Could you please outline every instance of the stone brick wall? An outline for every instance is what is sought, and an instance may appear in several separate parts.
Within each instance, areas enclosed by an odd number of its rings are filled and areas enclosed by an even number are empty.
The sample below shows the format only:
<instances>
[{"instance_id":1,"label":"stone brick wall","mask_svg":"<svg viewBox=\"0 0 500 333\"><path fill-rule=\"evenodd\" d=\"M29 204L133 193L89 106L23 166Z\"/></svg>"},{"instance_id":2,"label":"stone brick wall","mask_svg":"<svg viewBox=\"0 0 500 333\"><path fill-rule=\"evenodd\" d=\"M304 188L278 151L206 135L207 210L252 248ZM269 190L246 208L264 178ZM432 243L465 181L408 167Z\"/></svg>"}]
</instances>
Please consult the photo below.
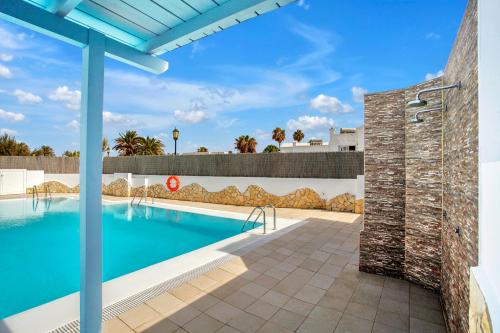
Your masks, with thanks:
<instances>
[{"instance_id":1,"label":"stone brick wall","mask_svg":"<svg viewBox=\"0 0 500 333\"><path fill-rule=\"evenodd\" d=\"M442 122L443 112L439 111L424 113L419 116L424 121L420 123L410 123L408 119L421 110L436 108L442 108L442 92L425 93L422 97L429 102L427 106L420 108L407 108L405 126L406 201L405 212L405 275L406 279L434 290L439 290L441 277L441 239L442 217ZM442 79L438 78L406 89L406 102L414 100L417 92L421 90L442 85Z\"/></svg>"},{"instance_id":2,"label":"stone brick wall","mask_svg":"<svg viewBox=\"0 0 500 333\"><path fill-rule=\"evenodd\" d=\"M444 80L445 85L460 80L462 84L462 90L452 90L444 94L444 101L449 110L444 114L443 124L444 144L444 171L443 204L446 217L443 223L442 294L446 320L451 332L468 332L469 286L469 276L470 266L477 266L478 254L478 113L477 34L477 0L469 0L463 20L445 71ZM458 226L460 233L454 231Z\"/></svg>"},{"instance_id":3,"label":"stone brick wall","mask_svg":"<svg viewBox=\"0 0 500 333\"><path fill-rule=\"evenodd\" d=\"M366 95L365 100L365 204L364 227L360 235L360 257L359 268L363 271L403 278L404 272L405 242L405 225L404 221L405 207L405 115L403 111L405 104L405 90L395 90L388 92Z\"/></svg>"}]
</instances>

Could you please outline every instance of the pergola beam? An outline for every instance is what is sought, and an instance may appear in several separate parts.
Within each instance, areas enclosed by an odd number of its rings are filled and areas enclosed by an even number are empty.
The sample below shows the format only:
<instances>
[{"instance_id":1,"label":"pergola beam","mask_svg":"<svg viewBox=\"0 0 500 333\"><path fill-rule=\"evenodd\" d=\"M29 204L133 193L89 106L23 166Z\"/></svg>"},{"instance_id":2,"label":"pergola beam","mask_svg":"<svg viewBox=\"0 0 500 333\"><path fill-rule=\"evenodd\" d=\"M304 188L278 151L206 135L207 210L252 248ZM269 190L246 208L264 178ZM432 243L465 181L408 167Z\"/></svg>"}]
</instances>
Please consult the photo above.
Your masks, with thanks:
<instances>
[{"instance_id":1,"label":"pergola beam","mask_svg":"<svg viewBox=\"0 0 500 333\"><path fill-rule=\"evenodd\" d=\"M52 4L48 8L52 13L56 14L61 17L65 17L67 15L74 9L83 1L81 0L53 0Z\"/></svg>"},{"instance_id":2,"label":"pergola beam","mask_svg":"<svg viewBox=\"0 0 500 333\"><path fill-rule=\"evenodd\" d=\"M6 20L44 34L83 48L89 44L89 29L21 0L0 0L0 17ZM106 55L110 57L147 71L157 74L165 72L168 68L168 62L160 58L137 50L108 37L104 37Z\"/></svg>"},{"instance_id":3,"label":"pergola beam","mask_svg":"<svg viewBox=\"0 0 500 333\"><path fill-rule=\"evenodd\" d=\"M139 48L143 51L152 54L159 52L169 44L173 44L177 41L191 34L204 29L211 25L216 25L230 16L250 10L256 10L256 7L270 1L268 0L230 0L222 4L207 11L207 12L193 18L185 23L180 24L158 36L154 37L140 45Z\"/></svg>"}]
</instances>

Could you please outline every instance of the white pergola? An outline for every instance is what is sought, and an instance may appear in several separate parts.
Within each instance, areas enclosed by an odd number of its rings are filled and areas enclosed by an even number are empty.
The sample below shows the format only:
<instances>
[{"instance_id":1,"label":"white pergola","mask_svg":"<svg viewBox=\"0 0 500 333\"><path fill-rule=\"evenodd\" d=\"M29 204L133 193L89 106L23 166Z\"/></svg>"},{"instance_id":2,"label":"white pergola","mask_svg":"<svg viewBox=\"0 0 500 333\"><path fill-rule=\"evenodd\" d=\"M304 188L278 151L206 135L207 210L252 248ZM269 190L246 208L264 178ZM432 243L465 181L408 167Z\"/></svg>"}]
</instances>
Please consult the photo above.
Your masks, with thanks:
<instances>
[{"instance_id":1,"label":"white pergola","mask_svg":"<svg viewBox=\"0 0 500 333\"><path fill-rule=\"evenodd\" d=\"M101 209L102 157L101 149L104 70L104 57L106 56L159 75L168 69L168 63L158 56L247 20L289 4L296 0L0 0L0 18L67 42L83 49L81 90L80 193L80 286L80 322L81 332L92 333L101 332L102 312L102 238Z\"/></svg>"}]
</instances>

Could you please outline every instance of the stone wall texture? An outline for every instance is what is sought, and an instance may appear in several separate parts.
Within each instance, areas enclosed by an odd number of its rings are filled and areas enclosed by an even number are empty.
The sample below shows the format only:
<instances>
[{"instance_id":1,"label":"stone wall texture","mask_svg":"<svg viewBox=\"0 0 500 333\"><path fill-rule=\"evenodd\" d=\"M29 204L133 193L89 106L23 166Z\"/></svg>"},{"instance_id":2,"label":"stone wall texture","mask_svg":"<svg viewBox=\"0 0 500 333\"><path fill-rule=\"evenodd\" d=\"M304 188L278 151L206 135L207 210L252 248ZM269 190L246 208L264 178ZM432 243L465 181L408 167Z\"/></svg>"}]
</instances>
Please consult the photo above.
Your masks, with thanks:
<instances>
[{"instance_id":1,"label":"stone wall texture","mask_svg":"<svg viewBox=\"0 0 500 333\"><path fill-rule=\"evenodd\" d=\"M444 143L443 147L444 155L443 184L443 205L445 216L443 224L442 295L445 312L445 318L451 332L468 332L469 286L469 277L470 267L478 265L478 85L477 62L478 58L477 43L477 0L469 0L464 17L444 74L444 83L448 84L461 80L463 89L446 92L443 100L449 109L444 113L443 126ZM459 227L459 233L454 232Z\"/></svg>"},{"instance_id":2,"label":"stone wall texture","mask_svg":"<svg viewBox=\"0 0 500 333\"><path fill-rule=\"evenodd\" d=\"M356 200L354 195L346 193L337 196L329 200L322 199L318 193L311 189L307 188L302 188L288 194L280 196L271 194L258 186L252 185L242 192L235 186L229 186L218 192L209 192L205 188L198 184L192 184L182 187L177 192L171 192L162 185L157 184L147 187L147 196L151 197L175 200L200 202L244 206L260 206L272 204L276 207L285 208L318 209L325 209L330 211L363 213L363 199ZM128 182L124 179L118 179L107 185L103 184L102 189L102 194L121 197L138 196L145 196L146 192L144 186L140 187L130 188ZM39 185L40 193L45 193L45 188L50 188L51 193L79 193L79 186L71 187L56 181L51 181ZM28 188L26 192L32 194L32 188Z\"/></svg>"},{"instance_id":3,"label":"stone wall texture","mask_svg":"<svg viewBox=\"0 0 500 333\"><path fill-rule=\"evenodd\" d=\"M360 235L360 270L402 278L404 274L405 244L405 225L404 221L405 211L405 116L403 111L405 104L405 90L395 90L388 92L366 95L365 100L365 204L364 227Z\"/></svg>"},{"instance_id":4,"label":"stone wall texture","mask_svg":"<svg viewBox=\"0 0 500 333\"><path fill-rule=\"evenodd\" d=\"M418 117L424 121L419 123L412 123L408 120L417 112L427 109L442 108L442 92L423 93L422 97L429 103L425 107L417 108L406 108L405 134L406 194L405 219L405 263L404 274L406 279L436 291L440 290L441 270L442 190L442 124L443 112L439 111L424 113ZM406 89L406 103L415 99L417 91L442 85L442 79L438 78Z\"/></svg>"}]
</instances>

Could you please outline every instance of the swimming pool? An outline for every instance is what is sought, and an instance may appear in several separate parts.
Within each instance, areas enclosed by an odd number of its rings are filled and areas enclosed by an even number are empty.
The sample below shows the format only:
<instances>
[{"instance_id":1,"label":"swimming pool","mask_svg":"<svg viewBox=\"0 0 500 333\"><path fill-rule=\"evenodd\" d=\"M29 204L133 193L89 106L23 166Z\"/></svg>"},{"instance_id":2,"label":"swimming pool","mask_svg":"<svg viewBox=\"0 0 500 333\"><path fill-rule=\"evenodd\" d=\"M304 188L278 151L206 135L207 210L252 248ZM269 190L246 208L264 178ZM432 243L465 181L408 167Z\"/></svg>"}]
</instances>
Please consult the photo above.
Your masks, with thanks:
<instances>
[{"instance_id":1,"label":"swimming pool","mask_svg":"<svg viewBox=\"0 0 500 333\"><path fill-rule=\"evenodd\" d=\"M31 199L0 201L0 319L19 312L75 292L79 290L79 200L71 198L55 198L51 200L40 200L36 206ZM131 206L127 203L103 204L103 280L107 281L236 235L241 233L242 220L167 209L149 206Z\"/></svg>"}]
</instances>

